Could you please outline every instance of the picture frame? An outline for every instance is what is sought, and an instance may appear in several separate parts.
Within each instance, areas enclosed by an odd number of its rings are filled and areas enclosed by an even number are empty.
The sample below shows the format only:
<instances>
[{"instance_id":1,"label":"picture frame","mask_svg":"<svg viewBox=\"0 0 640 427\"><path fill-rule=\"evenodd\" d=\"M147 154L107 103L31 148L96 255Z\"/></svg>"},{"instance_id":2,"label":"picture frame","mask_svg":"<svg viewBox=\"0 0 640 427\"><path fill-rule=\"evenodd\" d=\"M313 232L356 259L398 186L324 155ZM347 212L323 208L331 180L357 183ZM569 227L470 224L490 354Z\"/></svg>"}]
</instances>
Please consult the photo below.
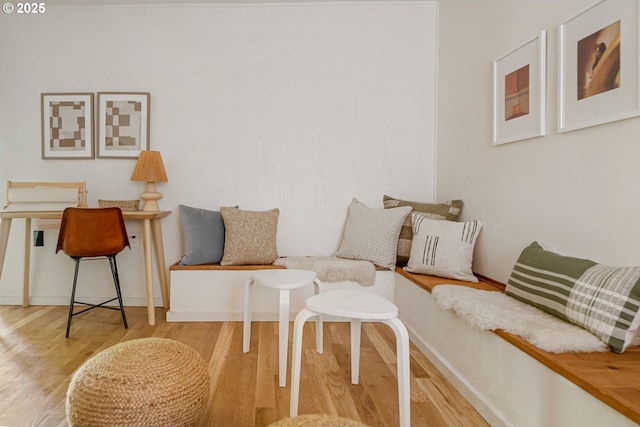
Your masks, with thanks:
<instances>
[{"instance_id":1,"label":"picture frame","mask_svg":"<svg viewBox=\"0 0 640 427\"><path fill-rule=\"evenodd\" d=\"M94 159L93 137L94 133L93 93L41 93L41 159Z\"/></svg>"},{"instance_id":2,"label":"picture frame","mask_svg":"<svg viewBox=\"0 0 640 427\"><path fill-rule=\"evenodd\" d=\"M98 92L97 102L98 110L97 158L138 158L141 151L149 150L150 116L150 92Z\"/></svg>"},{"instance_id":3,"label":"picture frame","mask_svg":"<svg viewBox=\"0 0 640 427\"><path fill-rule=\"evenodd\" d=\"M493 62L493 134L492 145L498 145L545 135L546 125L546 31L543 31Z\"/></svg>"},{"instance_id":4,"label":"picture frame","mask_svg":"<svg viewBox=\"0 0 640 427\"><path fill-rule=\"evenodd\" d=\"M599 0L588 8L559 24L559 59L558 132L565 132L629 118L640 115L639 45L638 28L640 5L639 0Z\"/></svg>"}]
</instances>

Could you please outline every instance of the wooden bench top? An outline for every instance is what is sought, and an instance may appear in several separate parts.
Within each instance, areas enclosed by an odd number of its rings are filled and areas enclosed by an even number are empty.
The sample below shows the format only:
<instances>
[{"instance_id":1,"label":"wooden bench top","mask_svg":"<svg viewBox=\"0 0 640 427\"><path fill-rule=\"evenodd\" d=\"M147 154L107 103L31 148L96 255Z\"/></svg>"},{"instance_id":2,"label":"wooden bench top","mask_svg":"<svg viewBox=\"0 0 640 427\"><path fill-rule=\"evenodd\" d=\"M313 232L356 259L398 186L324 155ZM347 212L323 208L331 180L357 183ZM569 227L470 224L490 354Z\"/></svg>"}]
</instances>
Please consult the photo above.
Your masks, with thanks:
<instances>
[{"instance_id":1,"label":"wooden bench top","mask_svg":"<svg viewBox=\"0 0 640 427\"><path fill-rule=\"evenodd\" d=\"M177 261L176 263L170 266L170 270L174 271L187 270L249 270L272 269L282 269L285 267L272 265L271 264L265 265L224 265L216 264L194 265L179 265Z\"/></svg>"},{"instance_id":2,"label":"wooden bench top","mask_svg":"<svg viewBox=\"0 0 640 427\"><path fill-rule=\"evenodd\" d=\"M610 352L576 353L550 353L536 347L519 337L501 330L495 330L496 334L523 351L538 361L569 380L600 400L640 425L640 347L631 347L621 354ZM429 292L436 286L440 284L457 284L483 290L504 291L504 285L482 277L479 283L474 283L409 273L398 267L396 272L414 283Z\"/></svg>"}]
</instances>

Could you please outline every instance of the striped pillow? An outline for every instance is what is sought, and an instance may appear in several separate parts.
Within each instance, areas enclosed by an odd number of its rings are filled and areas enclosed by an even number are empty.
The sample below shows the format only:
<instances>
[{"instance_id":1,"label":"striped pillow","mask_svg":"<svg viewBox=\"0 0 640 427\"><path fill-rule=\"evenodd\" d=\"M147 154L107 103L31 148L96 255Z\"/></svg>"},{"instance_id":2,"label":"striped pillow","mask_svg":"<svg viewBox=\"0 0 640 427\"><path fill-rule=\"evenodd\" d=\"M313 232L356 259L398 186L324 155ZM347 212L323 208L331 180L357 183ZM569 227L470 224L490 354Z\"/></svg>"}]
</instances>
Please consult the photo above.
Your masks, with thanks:
<instances>
[{"instance_id":1,"label":"striped pillow","mask_svg":"<svg viewBox=\"0 0 640 427\"><path fill-rule=\"evenodd\" d=\"M630 267L622 268L605 266L589 260L564 256L543 249L536 241L523 250L515 265L507 284L506 294L537 307L564 320L582 327L597 336L619 354L631 345L640 326L640 267Z\"/></svg>"},{"instance_id":2,"label":"striped pillow","mask_svg":"<svg viewBox=\"0 0 640 427\"><path fill-rule=\"evenodd\" d=\"M432 219L439 220L457 221L463 206L463 200L452 200L440 203L421 202L401 200L384 194L383 199L384 208L388 209L397 207L408 206L412 207L412 212L419 212ZM402 226L397 246L397 259L396 264L400 266L406 265L410 256L413 234L410 214L405 220Z\"/></svg>"},{"instance_id":3,"label":"striped pillow","mask_svg":"<svg viewBox=\"0 0 640 427\"><path fill-rule=\"evenodd\" d=\"M472 265L474 246L483 224L479 221L471 221L461 222L434 220L420 213L411 213L413 233L412 246L408 263L404 270L411 272L473 282L478 282L472 271Z\"/></svg>"}]
</instances>

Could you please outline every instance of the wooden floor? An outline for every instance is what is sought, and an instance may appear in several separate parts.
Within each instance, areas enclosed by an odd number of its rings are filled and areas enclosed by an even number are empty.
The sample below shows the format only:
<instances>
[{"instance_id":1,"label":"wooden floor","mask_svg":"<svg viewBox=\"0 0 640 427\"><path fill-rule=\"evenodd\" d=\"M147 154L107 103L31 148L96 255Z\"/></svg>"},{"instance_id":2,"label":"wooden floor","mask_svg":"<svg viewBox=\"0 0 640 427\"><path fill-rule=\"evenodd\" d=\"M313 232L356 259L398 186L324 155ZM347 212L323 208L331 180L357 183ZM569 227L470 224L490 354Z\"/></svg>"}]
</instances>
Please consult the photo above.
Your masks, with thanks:
<instances>
[{"instance_id":1,"label":"wooden floor","mask_svg":"<svg viewBox=\"0 0 640 427\"><path fill-rule=\"evenodd\" d=\"M67 307L37 306L26 308L15 306L0 306L0 426L67 426L65 418L65 393L73 372L89 357L118 342L145 337L172 338L195 348L208 364L212 382L209 406L199 425L204 426L264 426L288 416L290 388L278 388L277 367L277 322L259 322L253 324L250 353L242 353L242 324L238 322L166 323L163 309L156 309L157 326L149 326L146 322L146 307L126 307L129 329L124 330L117 311L95 310L74 318L69 339L64 338ZM360 421L370 426L392 426L398 424L398 413L394 334L387 326L376 323L363 324L360 385L350 385L349 328L347 323L328 323L325 327L325 346L323 354L315 353L313 323L305 324L300 403L300 414L313 413L333 414ZM488 425L442 376L418 349L411 344L411 425L416 426L484 426Z\"/></svg>"}]
</instances>

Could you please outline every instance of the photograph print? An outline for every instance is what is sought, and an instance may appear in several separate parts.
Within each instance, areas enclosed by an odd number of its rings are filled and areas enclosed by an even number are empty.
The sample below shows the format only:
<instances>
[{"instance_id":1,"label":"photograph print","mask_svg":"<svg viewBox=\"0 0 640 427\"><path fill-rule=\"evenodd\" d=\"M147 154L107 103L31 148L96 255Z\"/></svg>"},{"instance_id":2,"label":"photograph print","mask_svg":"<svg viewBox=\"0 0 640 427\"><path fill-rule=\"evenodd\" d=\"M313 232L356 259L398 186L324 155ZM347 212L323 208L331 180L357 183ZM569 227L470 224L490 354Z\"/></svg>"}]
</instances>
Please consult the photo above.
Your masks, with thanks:
<instances>
[{"instance_id":1,"label":"photograph print","mask_svg":"<svg viewBox=\"0 0 640 427\"><path fill-rule=\"evenodd\" d=\"M493 85L494 89L493 100L493 145L498 145L545 135L546 50L546 31L541 31L538 35L531 39L494 61L493 72Z\"/></svg>"},{"instance_id":2,"label":"photograph print","mask_svg":"<svg viewBox=\"0 0 640 427\"><path fill-rule=\"evenodd\" d=\"M620 84L620 20L617 21L578 41L577 48L577 64L578 100L618 88Z\"/></svg>"},{"instance_id":3,"label":"photograph print","mask_svg":"<svg viewBox=\"0 0 640 427\"><path fill-rule=\"evenodd\" d=\"M640 115L639 45L638 39L639 33L638 29L640 2L636 0L600 0L589 8L559 24L559 85L558 132L565 132L633 117Z\"/></svg>"}]
</instances>

